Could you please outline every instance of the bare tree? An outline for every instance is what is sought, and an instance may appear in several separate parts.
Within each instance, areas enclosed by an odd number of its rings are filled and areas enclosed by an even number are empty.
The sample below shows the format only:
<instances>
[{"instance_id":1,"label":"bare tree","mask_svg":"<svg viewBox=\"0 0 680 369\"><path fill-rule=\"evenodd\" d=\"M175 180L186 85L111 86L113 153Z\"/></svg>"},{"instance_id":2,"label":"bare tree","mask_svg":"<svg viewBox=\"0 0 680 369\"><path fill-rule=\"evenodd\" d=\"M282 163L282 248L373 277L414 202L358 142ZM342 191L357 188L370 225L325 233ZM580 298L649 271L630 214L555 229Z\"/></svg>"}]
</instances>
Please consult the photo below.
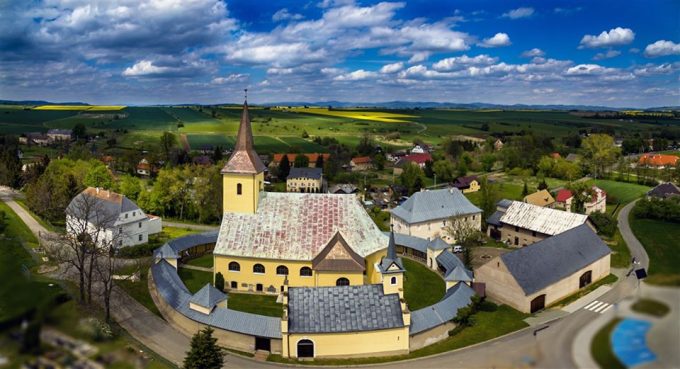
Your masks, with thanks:
<instances>
[{"instance_id":1,"label":"bare tree","mask_svg":"<svg viewBox=\"0 0 680 369\"><path fill-rule=\"evenodd\" d=\"M444 232L450 236L457 243L467 247L471 241L477 239L480 232L469 221L464 218L460 217L450 217L447 222Z\"/></svg>"}]
</instances>

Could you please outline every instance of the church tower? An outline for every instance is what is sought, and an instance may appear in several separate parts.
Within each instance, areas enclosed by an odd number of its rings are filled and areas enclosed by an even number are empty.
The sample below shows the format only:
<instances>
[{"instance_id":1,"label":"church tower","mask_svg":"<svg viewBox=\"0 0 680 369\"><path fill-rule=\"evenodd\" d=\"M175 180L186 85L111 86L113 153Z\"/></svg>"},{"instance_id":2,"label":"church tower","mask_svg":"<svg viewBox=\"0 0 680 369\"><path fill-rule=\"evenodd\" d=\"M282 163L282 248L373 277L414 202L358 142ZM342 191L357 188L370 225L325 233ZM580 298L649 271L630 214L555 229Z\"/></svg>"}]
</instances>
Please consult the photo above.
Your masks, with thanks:
<instances>
[{"instance_id":1,"label":"church tower","mask_svg":"<svg viewBox=\"0 0 680 369\"><path fill-rule=\"evenodd\" d=\"M221 171L223 178L223 212L247 213L252 214L256 212L263 188L265 166L253 148L253 138L251 124L248 111L247 98L244 105L234 151Z\"/></svg>"}]
</instances>

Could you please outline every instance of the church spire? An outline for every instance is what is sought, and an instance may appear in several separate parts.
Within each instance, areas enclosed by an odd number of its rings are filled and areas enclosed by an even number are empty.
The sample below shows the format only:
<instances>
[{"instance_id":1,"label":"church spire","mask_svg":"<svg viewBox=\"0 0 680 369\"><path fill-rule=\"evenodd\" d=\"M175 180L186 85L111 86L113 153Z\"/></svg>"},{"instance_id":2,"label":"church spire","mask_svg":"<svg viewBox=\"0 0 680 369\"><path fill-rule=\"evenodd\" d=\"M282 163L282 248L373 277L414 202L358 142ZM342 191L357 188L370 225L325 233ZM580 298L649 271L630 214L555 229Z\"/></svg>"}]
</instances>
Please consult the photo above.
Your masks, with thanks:
<instances>
[{"instance_id":1,"label":"church spire","mask_svg":"<svg viewBox=\"0 0 680 369\"><path fill-rule=\"evenodd\" d=\"M265 167L253 147L253 137L251 123L249 116L247 100L247 88L246 91L246 99L244 102L239 129L237 134L235 147L233 152L227 163L222 170L222 173L248 173L252 174L264 172Z\"/></svg>"},{"instance_id":2,"label":"church spire","mask_svg":"<svg viewBox=\"0 0 680 369\"><path fill-rule=\"evenodd\" d=\"M397 259L396 250L395 239L393 229L393 224L389 227L391 228L389 241L388 245L386 258L391 260L395 260Z\"/></svg>"}]
</instances>

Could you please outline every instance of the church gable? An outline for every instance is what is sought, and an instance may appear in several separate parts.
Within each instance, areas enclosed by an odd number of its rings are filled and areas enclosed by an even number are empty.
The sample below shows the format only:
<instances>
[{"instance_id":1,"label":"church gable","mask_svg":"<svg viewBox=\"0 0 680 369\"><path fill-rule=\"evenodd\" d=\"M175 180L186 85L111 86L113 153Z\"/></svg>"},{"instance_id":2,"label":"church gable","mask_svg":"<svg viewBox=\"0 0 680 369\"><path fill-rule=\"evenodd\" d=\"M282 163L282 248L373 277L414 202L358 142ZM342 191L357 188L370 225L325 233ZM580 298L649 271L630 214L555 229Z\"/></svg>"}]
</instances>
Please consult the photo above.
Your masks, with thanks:
<instances>
[{"instance_id":1,"label":"church gable","mask_svg":"<svg viewBox=\"0 0 680 369\"><path fill-rule=\"evenodd\" d=\"M353 251L339 232L337 232L330 241L318 255L312 260L313 269L319 271L354 271L363 272L365 269L365 263L363 258Z\"/></svg>"}]
</instances>

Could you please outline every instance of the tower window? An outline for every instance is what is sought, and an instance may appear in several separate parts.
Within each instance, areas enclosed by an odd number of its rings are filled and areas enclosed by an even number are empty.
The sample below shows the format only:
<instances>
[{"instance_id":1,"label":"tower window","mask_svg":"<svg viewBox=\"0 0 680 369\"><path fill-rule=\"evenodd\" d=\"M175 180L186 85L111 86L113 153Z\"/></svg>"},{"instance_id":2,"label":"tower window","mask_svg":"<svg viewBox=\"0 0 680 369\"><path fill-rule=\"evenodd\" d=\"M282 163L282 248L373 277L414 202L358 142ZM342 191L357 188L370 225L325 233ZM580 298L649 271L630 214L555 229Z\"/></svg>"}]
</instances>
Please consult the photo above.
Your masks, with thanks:
<instances>
[{"instance_id":1,"label":"tower window","mask_svg":"<svg viewBox=\"0 0 680 369\"><path fill-rule=\"evenodd\" d=\"M242 193L242 185L243 184L239 183L237 185L237 195L241 195Z\"/></svg>"},{"instance_id":2,"label":"tower window","mask_svg":"<svg viewBox=\"0 0 680 369\"><path fill-rule=\"evenodd\" d=\"M392 278L391 276L391 282L390 280L391 285L396 285L397 283L397 279L394 275Z\"/></svg>"}]
</instances>

